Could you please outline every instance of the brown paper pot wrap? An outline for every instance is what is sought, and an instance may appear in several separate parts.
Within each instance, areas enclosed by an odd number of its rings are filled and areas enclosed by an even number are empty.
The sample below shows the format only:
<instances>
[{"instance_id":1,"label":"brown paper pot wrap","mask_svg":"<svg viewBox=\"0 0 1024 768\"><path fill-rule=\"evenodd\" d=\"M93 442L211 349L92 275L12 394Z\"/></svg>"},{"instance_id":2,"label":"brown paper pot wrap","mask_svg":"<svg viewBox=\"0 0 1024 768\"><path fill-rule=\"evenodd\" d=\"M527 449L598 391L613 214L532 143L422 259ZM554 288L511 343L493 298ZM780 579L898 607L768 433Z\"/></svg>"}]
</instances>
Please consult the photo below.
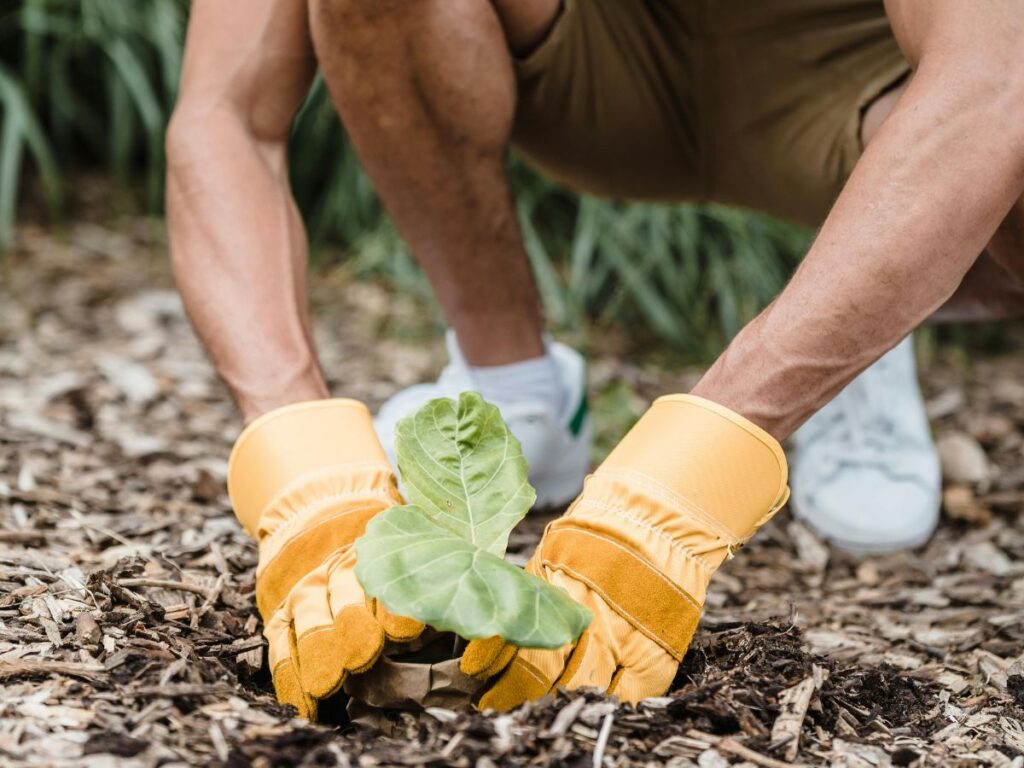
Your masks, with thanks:
<instances>
[{"instance_id":1,"label":"brown paper pot wrap","mask_svg":"<svg viewBox=\"0 0 1024 768\"><path fill-rule=\"evenodd\" d=\"M465 642L450 633L438 633L428 629L420 639L411 644L389 644L376 664L366 673L349 677L345 684L345 692L349 695L348 714L353 722L388 731L392 721L387 714L395 711L422 712L427 706L459 711L469 709L483 684L461 673L458 664Z\"/></svg>"}]
</instances>

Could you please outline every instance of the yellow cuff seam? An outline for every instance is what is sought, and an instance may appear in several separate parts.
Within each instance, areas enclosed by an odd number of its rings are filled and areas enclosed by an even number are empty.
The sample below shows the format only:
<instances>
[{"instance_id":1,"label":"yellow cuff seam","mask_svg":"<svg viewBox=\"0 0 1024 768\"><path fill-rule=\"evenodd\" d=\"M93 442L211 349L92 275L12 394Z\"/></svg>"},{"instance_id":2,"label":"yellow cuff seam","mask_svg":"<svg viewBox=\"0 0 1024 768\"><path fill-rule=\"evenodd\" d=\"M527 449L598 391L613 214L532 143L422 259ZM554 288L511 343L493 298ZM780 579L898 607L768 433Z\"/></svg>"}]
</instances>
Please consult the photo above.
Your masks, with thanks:
<instances>
[{"instance_id":1,"label":"yellow cuff seam","mask_svg":"<svg viewBox=\"0 0 1024 768\"><path fill-rule=\"evenodd\" d=\"M680 543L661 528L653 525L631 514L622 508L612 505L605 505L591 500L581 501L578 509L595 509L606 512L653 534L664 542L674 551L693 562L702 569L709 578L715 569L704 559L703 555L688 548ZM721 547L728 548L740 542L735 542L721 541Z\"/></svg>"}]
</instances>

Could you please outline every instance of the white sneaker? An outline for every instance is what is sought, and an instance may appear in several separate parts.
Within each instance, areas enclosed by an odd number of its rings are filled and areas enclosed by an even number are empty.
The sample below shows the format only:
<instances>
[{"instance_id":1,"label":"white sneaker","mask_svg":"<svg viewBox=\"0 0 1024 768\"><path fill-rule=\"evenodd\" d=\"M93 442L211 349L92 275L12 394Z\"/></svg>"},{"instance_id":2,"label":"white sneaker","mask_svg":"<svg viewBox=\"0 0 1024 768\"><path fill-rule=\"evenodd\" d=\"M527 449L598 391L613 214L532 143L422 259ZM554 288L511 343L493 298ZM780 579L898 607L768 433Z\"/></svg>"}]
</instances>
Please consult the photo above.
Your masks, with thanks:
<instances>
[{"instance_id":1,"label":"white sneaker","mask_svg":"<svg viewBox=\"0 0 1024 768\"><path fill-rule=\"evenodd\" d=\"M940 465L917 382L912 337L907 338L864 372L794 434L792 509L795 515L836 546L855 553L882 553L920 546L930 538L938 522L941 493Z\"/></svg>"},{"instance_id":2,"label":"white sneaker","mask_svg":"<svg viewBox=\"0 0 1024 768\"><path fill-rule=\"evenodd\" d=\"M529 479L537 492L536 508L549 508L567 505L579 494L590 465L589 454L592 441L592 428L587 406L585 362L580 353L560 343L546 342L558 368L564 389L562 413L552 416L550 407L543 403L525 401L504 403L495 402L512 432L520 442L529 466ZM383 404L374 420L375 428L394 466L394 441L397 422L431 400L440 397L457 398L461 392L475 390L471 372L459 349L453 332L449 331L446 337L449 362L436 382L415 385L399 392Z\"/></svg>"}]
</instances>

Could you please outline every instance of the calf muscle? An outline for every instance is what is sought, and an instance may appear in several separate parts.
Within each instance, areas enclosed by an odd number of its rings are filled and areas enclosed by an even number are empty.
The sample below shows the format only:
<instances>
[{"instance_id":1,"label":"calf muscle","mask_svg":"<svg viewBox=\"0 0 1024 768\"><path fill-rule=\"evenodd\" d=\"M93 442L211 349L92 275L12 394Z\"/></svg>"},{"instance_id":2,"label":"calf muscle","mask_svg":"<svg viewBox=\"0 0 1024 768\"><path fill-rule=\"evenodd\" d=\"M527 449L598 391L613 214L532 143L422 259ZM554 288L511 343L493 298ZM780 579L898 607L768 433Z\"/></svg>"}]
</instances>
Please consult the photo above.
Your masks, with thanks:
<instances>
[{"instance_id":1,"label":"calf muscle","mask_svg":"<svg viewBox=\"0 0 1024 768\"><path fill-rule=\"evenodd\" d=\"M504 162L515 105L515 86L511 61L500 20L489 0L395 0L381 4L357 0L313 0L310 5L314 45L328 86L360 158L397 227L424 268L470 364L493 365L540 355L543 349L537 296L505 176Z\"/></svg>"}]
</instances>

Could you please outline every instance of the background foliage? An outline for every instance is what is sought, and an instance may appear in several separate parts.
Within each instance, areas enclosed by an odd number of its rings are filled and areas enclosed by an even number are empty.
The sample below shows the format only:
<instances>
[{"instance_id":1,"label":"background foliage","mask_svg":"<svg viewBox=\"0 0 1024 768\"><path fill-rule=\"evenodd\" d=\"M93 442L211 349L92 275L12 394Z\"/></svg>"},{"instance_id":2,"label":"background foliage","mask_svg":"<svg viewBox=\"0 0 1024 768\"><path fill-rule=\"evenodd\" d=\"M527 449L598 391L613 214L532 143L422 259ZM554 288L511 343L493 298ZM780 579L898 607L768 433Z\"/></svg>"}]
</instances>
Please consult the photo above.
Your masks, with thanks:
<instances>
[{"instance_id":1,"label":"background foliage","mask_svg":"<svg viewBox=\"0 0 1024 768\"><path fill-rule=\"evenodd\" d=\"M0 19L0 245L11 242L16 211L26 180L38 178L54 211L60 213L64 191L81 169L108 169L115 183L136 189L148 209L160 209L163 171L163 132L175 98L188 6L187 0L5 0ZM808 233L769 218L719 207L623 204L578 197L552 185L513 159L510 170L531 258L549 314L556 326L580 328L585 320L623 324L632 331L653 333L696 360L706 360L779 289L807 243ZM322 86L318 84L295 123L292 181L319 252L344 255L358 272L386 277L405 288L426 289L417 269L391 226L349 146Z\"/></svg>"}]
</instances>

